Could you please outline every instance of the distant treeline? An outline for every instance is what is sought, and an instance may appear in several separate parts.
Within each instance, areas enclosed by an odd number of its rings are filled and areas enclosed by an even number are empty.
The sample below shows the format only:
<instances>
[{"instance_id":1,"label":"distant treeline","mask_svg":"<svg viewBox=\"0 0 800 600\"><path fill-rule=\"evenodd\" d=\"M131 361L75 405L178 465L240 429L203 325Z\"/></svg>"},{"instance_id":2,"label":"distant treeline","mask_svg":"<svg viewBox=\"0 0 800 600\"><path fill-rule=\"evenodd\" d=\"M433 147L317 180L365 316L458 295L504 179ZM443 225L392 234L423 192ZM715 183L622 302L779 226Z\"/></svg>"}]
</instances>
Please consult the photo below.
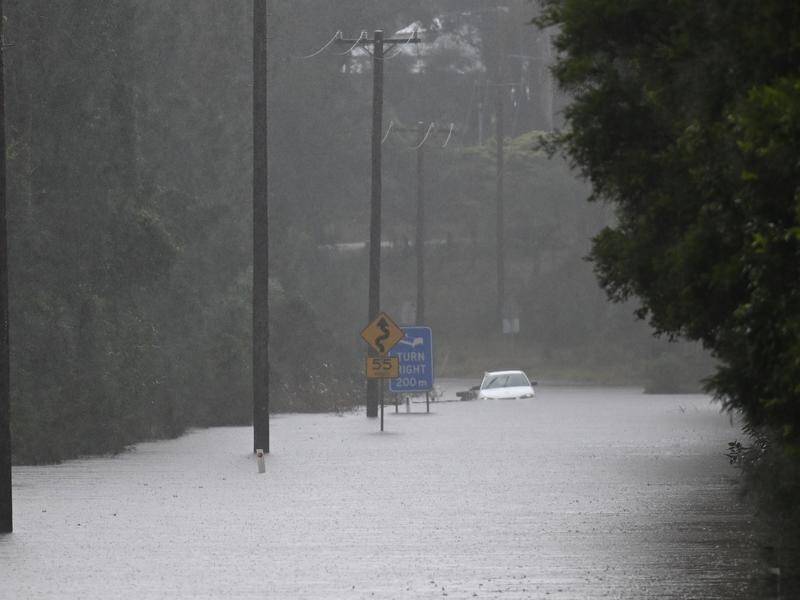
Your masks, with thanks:
<instances>
[{"instance_id":1,"label":"distant treeline","mask_svg":"<svg viewBox=\"0 0 800 600\"><path fill-rule=\"evenodd\" d=\"M178 435L188 427L251 422L251 2L128 0L8 0L5 5L12 365L12 425L15 462L45 462L88 453L115 452L140 439ZM685 378L686 354L652 342L643 327L631 327L630 308L606 305L584 260L590 236L610 220L605 210L586 208L587 190L564 165L535 150L543 132L557 124L563 99L554 93L547 70L550 36L529 25L536 6L527 2L504 3L500 9L481 0L309 3L280 0L270 3L270 149L272 410L335 410L361 402L358 331L365 325L367 286L365 255L348 258L329 253L323 244L366 241L368 232L371 65L368 57L335 45L310 59L338 30L355 37L361 30L419 28L427 44L386 62L386 120L397 127L384 146L384 237L413 243L414 151L418 121L440 124L425 146L429 238L451 242L431 249L428 259L429 319L444 372L473 375L501 360L583 376L617 371L635 357L638 377L665 360L675 378ZM500 359L494 311L494 87L498 72L515 85L502 89L508 152L506 180L507 289L521 326L514 347ZM415 297L413 257L386 253L383 303L399 320Z\"/></svg>"},{"instance_id":2,"label":"distant treeline","mask_svg":"<svg viewBox=\"0 0 800 600\"><path fill-rule=\"evenodd\" d=\"M118 0L59 2L6 2L7 86L12 374L12 436L15 462L46 462L88 453L116 452L141 439L178 435L189 426L249 423L252 415L250 348L250 193L249 68L251 38L247 3L196 2L184 5ZM273 314L273 409L328 410L353 404L352 360L331 340L324 355L300 340L326 339L309 304L276 282L270 291Z\"/></svg>"}]
</instances>

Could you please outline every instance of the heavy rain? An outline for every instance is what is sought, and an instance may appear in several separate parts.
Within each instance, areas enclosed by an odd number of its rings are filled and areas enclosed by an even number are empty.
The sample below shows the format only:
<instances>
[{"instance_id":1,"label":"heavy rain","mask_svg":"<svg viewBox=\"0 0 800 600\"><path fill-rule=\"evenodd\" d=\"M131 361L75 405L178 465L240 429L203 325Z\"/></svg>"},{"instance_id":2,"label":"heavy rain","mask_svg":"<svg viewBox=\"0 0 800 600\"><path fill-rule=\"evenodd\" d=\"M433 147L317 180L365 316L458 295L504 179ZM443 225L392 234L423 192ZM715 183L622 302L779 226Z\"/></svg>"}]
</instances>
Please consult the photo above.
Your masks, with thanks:
<instances>
[{"instance_id":1,"label":"heavy rain","mask_svg":"<svg viewBox=\"0 0 800 600\"><path fill-rule=\"evenodd\" d=\"M74 0L0 0L0 600L125 598L653 598L764 599L800 597L800 167L800 6L789 0L695 3L598 0L427 0L308 2L285 0Z\"/></svg>"}]
</instances>

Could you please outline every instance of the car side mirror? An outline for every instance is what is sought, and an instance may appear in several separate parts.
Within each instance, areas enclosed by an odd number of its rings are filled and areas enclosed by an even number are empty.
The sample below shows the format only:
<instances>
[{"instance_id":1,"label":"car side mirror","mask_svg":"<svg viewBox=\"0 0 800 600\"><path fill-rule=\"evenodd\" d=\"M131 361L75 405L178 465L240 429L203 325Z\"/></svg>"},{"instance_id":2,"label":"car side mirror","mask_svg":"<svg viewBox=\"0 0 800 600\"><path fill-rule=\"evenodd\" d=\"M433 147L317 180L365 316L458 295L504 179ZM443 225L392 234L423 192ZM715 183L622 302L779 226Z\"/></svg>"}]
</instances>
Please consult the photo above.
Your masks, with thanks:
<instances>
[{"instance_id":1,"label":"car side mirror","mask_svg":"<svg viewBox=\"0 0 800 600\"><path fill-rule=\"evenodd\" d=\"M472 391L476 391L480 390L480 386L473 386L473 387L469 389Z\"/></svg>"}]
</instances>

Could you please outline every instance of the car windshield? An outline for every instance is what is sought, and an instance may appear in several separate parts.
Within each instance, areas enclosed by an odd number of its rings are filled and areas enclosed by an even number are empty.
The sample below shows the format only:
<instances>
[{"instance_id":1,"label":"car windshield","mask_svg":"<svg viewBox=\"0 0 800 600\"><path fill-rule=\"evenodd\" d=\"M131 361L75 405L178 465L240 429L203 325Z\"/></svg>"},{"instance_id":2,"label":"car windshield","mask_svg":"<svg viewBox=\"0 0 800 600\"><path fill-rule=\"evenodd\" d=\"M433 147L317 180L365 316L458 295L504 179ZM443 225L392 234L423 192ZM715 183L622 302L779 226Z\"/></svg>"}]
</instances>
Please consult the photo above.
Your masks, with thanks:
<instances>
[{"instance_id":1,"label":"car windshield","mask_svg":"<svg viewBox=\"0 0 800 600\"><path fill-rule=\"evenodd\" d=\"M529 386L530 383L526 376L522 373L516 372L518 373L510 373L490 375L486 375L480 389L491 389L508 387Z\"/></svg>"}]
</instances>

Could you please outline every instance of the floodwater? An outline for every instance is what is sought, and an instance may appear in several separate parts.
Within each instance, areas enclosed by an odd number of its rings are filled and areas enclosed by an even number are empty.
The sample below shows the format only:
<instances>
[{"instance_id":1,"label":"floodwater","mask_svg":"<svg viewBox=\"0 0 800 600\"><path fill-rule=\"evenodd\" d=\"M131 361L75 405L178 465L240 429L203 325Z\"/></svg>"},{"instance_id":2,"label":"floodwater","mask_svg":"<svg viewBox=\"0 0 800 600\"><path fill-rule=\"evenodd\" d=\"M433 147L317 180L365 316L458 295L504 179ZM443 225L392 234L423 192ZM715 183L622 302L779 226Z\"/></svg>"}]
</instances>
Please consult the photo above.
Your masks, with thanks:
<instances>
[{"instance_id":1,"label":"floodwater","mask_svg":"<svg viewBox=\"0 0 800 600\"><path fill-rule=\"evenodd\" d=\"M174 441L143 443L121 456L72 461L57 466L14 468L15 533L0 537L0 599L85 599L504 598L747 599L765 597L758 539L736 492L736 472L724 457L728 442L742 435L706 396L646 396L632 389L539 387L536 399L434 403L428 416L424 404L411 404L412 413L387 408L385 432L363 415L286 415L272 418L272 452L266 459L266 474L258 474L250 428L219 428L195 431ZM468 384L447 382L445 399Z\"/></svg>"}]
</instances>

